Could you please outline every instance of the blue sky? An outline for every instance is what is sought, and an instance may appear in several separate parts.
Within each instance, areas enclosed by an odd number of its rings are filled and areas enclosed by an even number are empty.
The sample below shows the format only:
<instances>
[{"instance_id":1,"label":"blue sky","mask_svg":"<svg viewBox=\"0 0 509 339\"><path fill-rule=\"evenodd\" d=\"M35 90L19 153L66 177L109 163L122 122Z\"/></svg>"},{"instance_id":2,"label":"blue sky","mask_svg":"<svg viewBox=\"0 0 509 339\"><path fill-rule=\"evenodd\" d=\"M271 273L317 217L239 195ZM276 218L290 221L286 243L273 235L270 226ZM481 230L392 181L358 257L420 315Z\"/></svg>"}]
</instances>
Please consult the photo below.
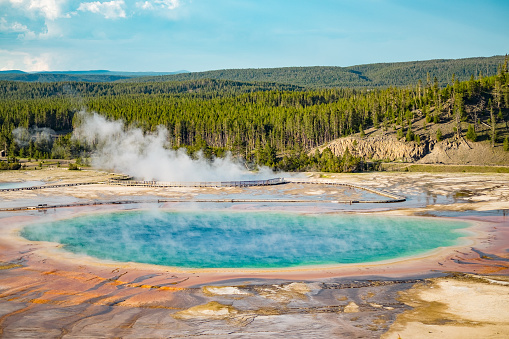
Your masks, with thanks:
<instances>
[{"instance_id":1,"label":"blue sky","mask_svg":"<svg viewBox=\"0 0 509 339\"><path fill-rule=\"evenodd\" d=\"M0 0L0 70L19 69L26 71L105 69L119 71L171 71L182 70L197 71L232 68L252 68L319 65L348 66L357 64L498 55L509 53L509 0L439 0L251 0L123 0L101 1L79 0Z\"/></svg>"}]
</instances>

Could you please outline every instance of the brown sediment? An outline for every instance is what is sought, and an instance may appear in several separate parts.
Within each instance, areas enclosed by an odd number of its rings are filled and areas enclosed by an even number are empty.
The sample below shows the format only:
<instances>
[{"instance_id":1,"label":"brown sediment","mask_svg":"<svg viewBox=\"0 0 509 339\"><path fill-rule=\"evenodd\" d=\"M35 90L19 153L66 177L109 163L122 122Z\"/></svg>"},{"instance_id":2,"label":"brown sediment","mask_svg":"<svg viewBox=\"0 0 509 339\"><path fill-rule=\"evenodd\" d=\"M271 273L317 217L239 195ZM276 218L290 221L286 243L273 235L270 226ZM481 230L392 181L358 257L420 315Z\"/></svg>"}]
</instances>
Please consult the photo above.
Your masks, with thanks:
<instances>
[{"instance_id":1,"label":"brown sediment","mask_svg":"<svg viewBox=\"0 0 509 339\"><path fill-rule=\"evenodd\" d=\"M395 323L382 338L396 338L399 334L402 338L409 337L430 338L434 337L457 338L504 338L509 334L509 287L506 280L499 281L500 277L489 277L470 275L456 275L448 277L433 279L424 284L420 284L412 289L400 292L399 300L413 308L398 316Z\"/></svg>"},{"instance_id":2,"label":"brown sediment","mask_svg":"<svg viewBox=\"0 0 509 339\"><path fill-rule=\"evenodd\" d=\"M165 337L172 335L208 335L225 336L229 333L259 336L292 333L296 336L363 337L380 337L400 315L388 334L387 338L410 337L426 328L445 337L453 327L475 328L477 335L507 333L507 326L501 321L495 323L462 314L464 310L475 313L468 304L481 299L463 298L466 304L460 309L451 306L452 290L465 288L475 294L480 289L503 300L507 294L506 278L509 274L509 218L502 216L472 216L460 218L474 222L468 240L457 246L439 249L421 256L381 262L320 267L305 267L280 270L188 270L150 265L102 261L63 252L58 244L31 242L19 237L17 231L24 225L41 220L45 214L36 211L27 213L0 213L0 335L5 337L72 336L77 334L90 336ZM342 180L384 189L402 189L394 193L410 194L413 190L429 192L431 201L425 206L383 211L376 213L410 215L434 211L509 208L508 175L451 175L396 174L377 174L341 176ZM67 191L37 193L38 199L53 194L107 199L117 194L98 186L72 187ZM66 218L85 213L99 213L122 210L121 206L91 206L82 208L63 209L45 216L53 218ZM311 188L297 185L287 189L292 196L333 196L333 192L320 187ZM444 205L433 205L433 195L448 195L469 190L468 201ZM210 188L206 190L155 190L156 197L188 194L224 194ZM271 210L276 206L245 205L229 205L230 210ZM298 207L299 212L325 213L334 212L324 207ZM125 194L146 195L150 190L134 188ZM482 306L496 313L496 302ZM452 277L451 272L474 274L469 276ZM431 275L448 275L444 278L424 279ZM257 188L245 194L265 194ZM18 193L8 199L27 198ZM492 281L496 281L496 288L491 289ZM169 208L180 207L169 203Z\"/></svg>"}]
</instances>

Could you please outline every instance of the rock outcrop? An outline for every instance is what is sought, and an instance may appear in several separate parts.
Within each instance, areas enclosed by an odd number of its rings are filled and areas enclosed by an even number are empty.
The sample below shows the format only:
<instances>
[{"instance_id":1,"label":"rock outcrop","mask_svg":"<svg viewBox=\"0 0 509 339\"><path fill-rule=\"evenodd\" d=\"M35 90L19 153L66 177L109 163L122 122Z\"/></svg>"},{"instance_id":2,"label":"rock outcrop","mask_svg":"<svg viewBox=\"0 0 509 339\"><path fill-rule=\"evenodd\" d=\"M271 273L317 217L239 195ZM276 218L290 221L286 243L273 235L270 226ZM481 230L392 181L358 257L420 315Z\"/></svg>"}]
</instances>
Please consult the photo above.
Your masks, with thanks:
<instances>
[{"instance_id":1,"label":"rock outcrop","mask_svg":"<svg viewBox=\"0 0 509 339\"><path fill-rule=\"evenodd\" d=\"M353 137L346 137L335 140L318 148L321 153L325 148L329 147L335 156L342 156L347 148L355 156L360 157L368 161L393 161L414 162L424 164L489 165L509 165L509 152L504 152L501 146L495 147L491 147L488 141L478 142L474 142L468 141L463 138L453 140L449 139L440 142L424 140L419 144L415 142L405 142L404 139L399 140L393 135L379 135L365 138Z\"/></svg>"},{"instance_id":2,"label":"rock outcrop","mask_svg":"<svg viewBox=\"0 0 509 339\"><path fill-rule=\"evenodd\" d=\"M455 140L445 140L430 146L430 152L420 159L417 163L438 164L481 165L509 165L509 152L503 151L502 147L491 147L489 141L479 142L471 142L462 138Z\"/></svg>"},{"instance_id":3,"label":"rock outcrop","mask_svg":"<svg viewBox=\"0 0 509 339\"><path fill-rule=\"evenodd\" d=\"M383 136L375 136L364 138L352 137L348 137L337 139L319 148L321 153L325 148L329 147L335 156L341 156L345 151L347 147L353 155L369 160L398 161L398 160L411 162L418 160L429 152L428 142L424 141L419 144L415 142L406 142L398 140L395 136L389 135Z\"/></svg>"}]
</instances>

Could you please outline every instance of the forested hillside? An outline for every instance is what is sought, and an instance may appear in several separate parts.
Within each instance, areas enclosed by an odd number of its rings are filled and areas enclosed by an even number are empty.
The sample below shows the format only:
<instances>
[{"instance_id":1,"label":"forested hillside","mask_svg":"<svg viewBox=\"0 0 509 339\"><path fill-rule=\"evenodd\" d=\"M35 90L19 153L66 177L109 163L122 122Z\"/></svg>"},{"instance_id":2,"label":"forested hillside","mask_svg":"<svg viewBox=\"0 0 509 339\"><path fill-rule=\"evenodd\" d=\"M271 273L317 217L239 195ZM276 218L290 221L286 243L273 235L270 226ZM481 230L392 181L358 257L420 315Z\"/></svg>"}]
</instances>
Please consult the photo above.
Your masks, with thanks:
<instances>
[{"instance_id":1,"label":"forested hillside","mask_svg":"<svg viewBox=\"0 0 509 339\"><path fill-rule=\"evenodd\" d=\"M103 70L87 71L71 71L45 72L25 73L27 72L12 70L14 71L0 71L0 80L31 82L67 82L71 81L82 82L111 82L123 79L145 76L152 76L167 75L181 73L187 71L169 72L119 72Z\"/></svg>"},{"instance_id":2,"label":"forested hillside","mask_svg":"<svg viewBox=\"0 0 509 339\"><path fill-rule=\"evenodd\" d=\"M153 73L97 71L22 73L24 72L0 72L0 80L32 82L152 82L183 81L207 79L229 80L239 82L266 82L292 85L310 88L322 88L345 87L370 88L396 86L413 86L419 81L426 82L429 76L432 80L436 77L439 86L446 86L450 81L453 73L459 81L468 80L471 75L478 76L491 76L496 74L499 66L505 61L503 55L484 58L472 58L448 60L435 60L370 64L347 67L320 66L312 67L295 67L252 69L231 69L189 73L184 71L173 72L177 74L154 75Z\"/></svg>"},{"instance_id":3,"label":"forested hillside","mask_svg":"<svg viewBox=\"0 0 509 339\"><path fill-rule=\"evenodd\" d=\"M205 78L241 81L256 81L282 83L314 88L351 87L365 87L370 88L379 87L416 85L418 81L426 82L429 77L437 80L439 86L446 86L450 81L453 73L459 81L468 80L472 74L477 77L480 73L484 76L496 75L499 66L504 62L504 56L495 56L487 58L473 58L449 60L436 60L358 65L349 67L326 67L322 66L312 67L296 67L253 69L231 69L202 72L186 73L157 77L143 77L124 81L164 81L171 80L178 81L204 79Z\"/></svg>"},{"instance_id":4,"label":"forested hillside","mask_svg":"<svg viewBox=\"0 0 509 339\"><path fill-rule=\"evenodd\" d=\"M437 80L418 82L410 87L391 87L383 89L355 89L339 88L308 90L295 86L270 83L249 83L215 80L203 80L178 82L122 83L86 83L82 82L44 83L0 82L0 149L5 148L11 157L45 157L66 158L79 156L86 149L67 135L79 121L77 113L82 110L95 111L112 119L121 119L127 123L151 132L161 125L169 130L169 141L173 147L187 147L190 153L202 148L206 155L222 155L227 149L249 161L289 170L317 169L334 171L355 170L359 160L346 153L340 158L332 156L330 150L316 155L308 155L311 149L340 137L362 132L368 128L397 131L400 138L411 143L426 143L432 139L469 137L479 124L492 126L493 133L490 137L495 145L500 145L508 134L503 125L509 118L509 76L506 59L495 77L471 76L469 81L460 81L453 75L446 86L440 86ZM416 133L415 122L424 117L427 124L437 124L454 121L456 133L448 135L433 135ZM36 131L33 126L50 128L63 134L55 139L39 140L33 136ZM14 136L25 133L24 143Z\"/></svg>"}]
</instances>

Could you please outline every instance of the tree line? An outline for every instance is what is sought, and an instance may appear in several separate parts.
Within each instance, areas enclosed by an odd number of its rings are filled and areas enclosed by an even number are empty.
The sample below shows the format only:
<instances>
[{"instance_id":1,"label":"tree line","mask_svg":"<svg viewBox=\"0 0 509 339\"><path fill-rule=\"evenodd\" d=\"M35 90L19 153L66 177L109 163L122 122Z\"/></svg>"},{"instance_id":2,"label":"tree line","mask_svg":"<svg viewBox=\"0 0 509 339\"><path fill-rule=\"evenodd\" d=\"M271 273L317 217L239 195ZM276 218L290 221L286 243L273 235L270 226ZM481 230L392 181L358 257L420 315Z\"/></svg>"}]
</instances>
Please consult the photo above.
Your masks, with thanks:
<instances>
[{"instance_id":1,"label":"tree line","mask_svg":"<svg viewBox=\"0 0 509 339\"><path fill-rule=\"evenodd\" d=\"M493 56L495 57L420 61L389 63L366 64L346 67L328 66L293 67L251 69L230 69L176 74L151 77L143 77L120 80L128 82L135 81L145 82L152 81L183 81L205 79L231 80L245 82L259 81L286 84L292 84L308 88L327 88L344 87L371 88L395 86L409 86L425 80L429 73L432 78L436 77L439 85L445 87L450 81L453 74L461 81L469 80L470 75L482 73L485 77L495 75L500 64L504 62L504 56Z\"/></svg>"},{"instance_id":2,"label":"tree line","mask_svg":"<svg viewBox=\"0 0 509 339\"><path fill-rule=\"evenodd\" d=\"M408 141L425 142L430 136L413 134L413 124L416 119L425 117L428 122L455 121L457 138L461 136L469 123L474 129L481 123L494 125L497 121L508 121L509 93L508 58L494 76L471 75L468 81L460 81L454 74L446 86L440 86L438 79L430 76L412 86L374 89L332 88L308 90L298 86L269 83L248 83L209 79L174 82L98 83L70 82L36 83L0 81L0 146L11 156L68 158L80 156L86 148L68 135L79 122L77 112L84 110L97 112L112 119L120 119L129 125L139 127L146 131L155 131L160 124L169 131L169 141L174 148L186 147L190 154L201 149L211 156L219 156L229 151L249 161L287 170L305 170L309 169L334 171L355 170L360 165L360 159L352 159L351 154L332 161L329 154L310 154L311 149L335 139L364 131L371 127L384 130L394 128L403 133ZM33 126L50 128L60 135L44 142L32 137L25 143L18 142L13 134L16 129L33 130ZM493 143L498 141L493 134Z\"/></svg>"}]
</instances>

